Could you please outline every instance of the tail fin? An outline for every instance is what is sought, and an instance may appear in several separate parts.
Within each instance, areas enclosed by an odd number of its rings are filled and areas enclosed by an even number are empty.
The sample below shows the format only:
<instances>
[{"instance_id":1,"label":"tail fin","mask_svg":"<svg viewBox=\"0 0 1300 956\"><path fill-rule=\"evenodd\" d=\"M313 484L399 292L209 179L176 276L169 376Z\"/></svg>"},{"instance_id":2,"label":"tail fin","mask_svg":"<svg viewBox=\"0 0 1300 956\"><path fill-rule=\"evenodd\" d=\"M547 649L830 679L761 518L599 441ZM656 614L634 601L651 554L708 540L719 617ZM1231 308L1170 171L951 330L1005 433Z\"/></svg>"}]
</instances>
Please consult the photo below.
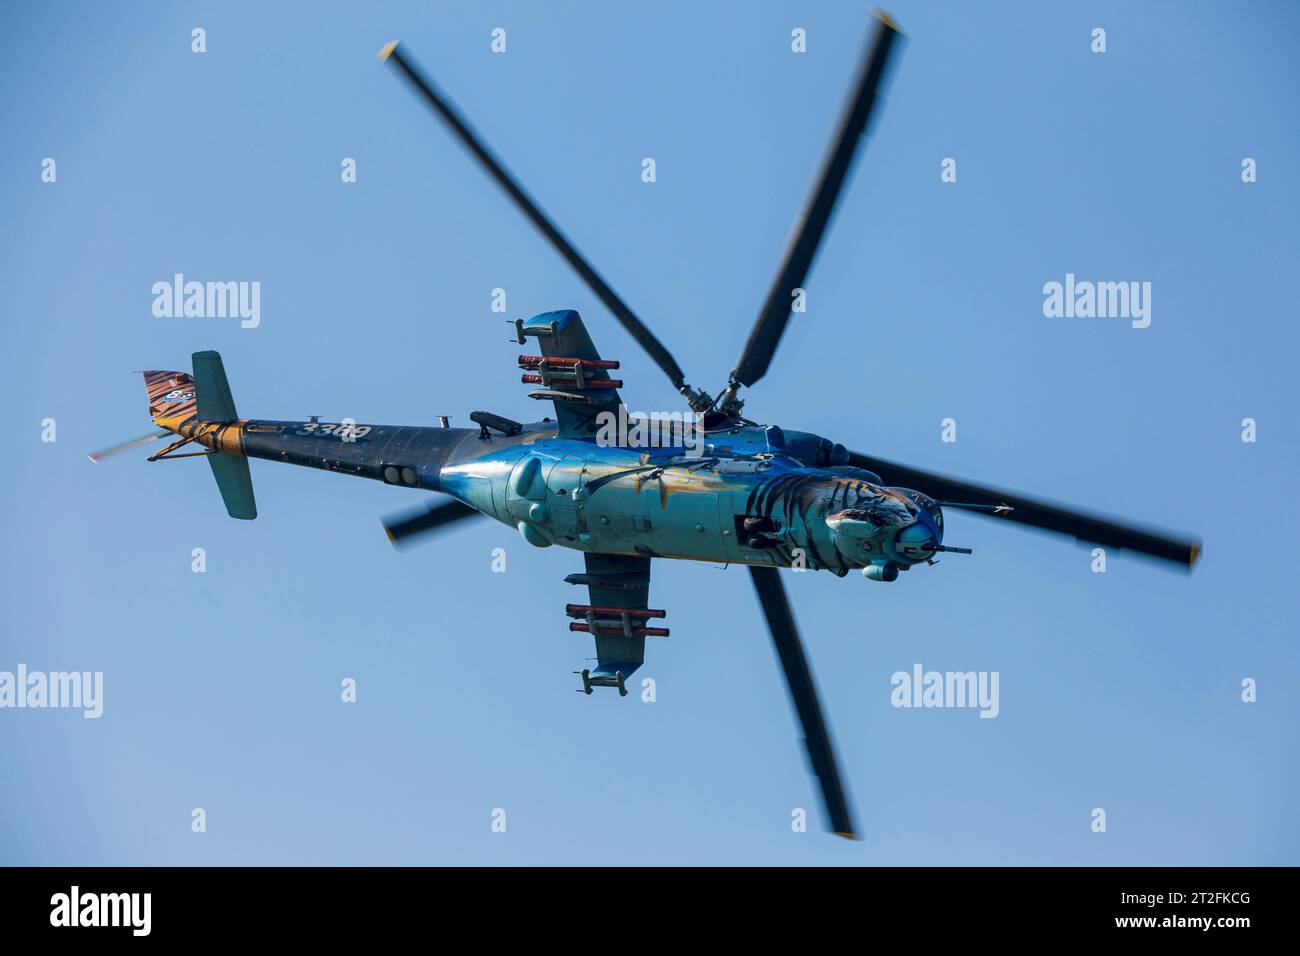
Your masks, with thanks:
<instances>
[{"instance_id":1,"label":"tail fin","mask_svg":"<svg viewBox=\"0 0 1300 956\"><path fill-rule=\"evenodd\" d=\"M197 401L197 413L201 421L234 422L238 417L219 352L209 350L193 353L192 363Z\"/></svg>"},{"instance_id":2,"label":"tail fin","mask_svg":"<svg viewBox=\"0 0 1300 956\"><path fill-rule=\"evenodd\" d=\"M215 350L193 353L193 375L176 371L145 371L144 375L150 402L150 413L155 425L179 433L182 425L190 422L197 427L184 432L192 438L208 424L236 422L238 418L220 355ZM249 520L256 518L257 512L247 458L237 453L216 450L208 441L204 441L212 450L207 459L229 515L235 518Z\"/></svg>"},{"instance_id":3,"label":"tail fin","mask_svg":"<svg viewBox=\"0 0 1300 956\"><path fill-rule=\"evenodd\" d=\"M193 379L188 373L177 371L161 371L151 370L143 373L150 404L149 408L151 417L155 424L170 431L176 431L183 422L195 416L197 408L196 393Z\"/></svg>"}]
</instances>

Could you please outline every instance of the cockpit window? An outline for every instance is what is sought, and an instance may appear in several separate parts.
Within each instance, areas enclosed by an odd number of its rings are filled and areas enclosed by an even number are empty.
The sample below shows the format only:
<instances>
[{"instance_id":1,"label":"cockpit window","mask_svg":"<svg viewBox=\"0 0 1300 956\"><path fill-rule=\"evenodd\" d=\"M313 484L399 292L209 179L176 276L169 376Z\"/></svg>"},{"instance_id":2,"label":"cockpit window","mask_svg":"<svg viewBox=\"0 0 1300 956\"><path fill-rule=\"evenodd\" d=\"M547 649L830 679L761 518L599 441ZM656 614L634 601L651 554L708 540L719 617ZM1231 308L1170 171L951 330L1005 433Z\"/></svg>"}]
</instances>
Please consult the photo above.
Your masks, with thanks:
<instances>
[{"instance_id":1,"label":"cockpit window","mask_svg":"<svg viewBox=\"0 0 1300 956\"><path fill-rule=\"evenodd\" d=\"M943 519L941 510L937 502L928 496L909 489L904 492L917 506L927 512L933 520L937 530L942 534L943 528Z\"/></svg>"}]
</instances>

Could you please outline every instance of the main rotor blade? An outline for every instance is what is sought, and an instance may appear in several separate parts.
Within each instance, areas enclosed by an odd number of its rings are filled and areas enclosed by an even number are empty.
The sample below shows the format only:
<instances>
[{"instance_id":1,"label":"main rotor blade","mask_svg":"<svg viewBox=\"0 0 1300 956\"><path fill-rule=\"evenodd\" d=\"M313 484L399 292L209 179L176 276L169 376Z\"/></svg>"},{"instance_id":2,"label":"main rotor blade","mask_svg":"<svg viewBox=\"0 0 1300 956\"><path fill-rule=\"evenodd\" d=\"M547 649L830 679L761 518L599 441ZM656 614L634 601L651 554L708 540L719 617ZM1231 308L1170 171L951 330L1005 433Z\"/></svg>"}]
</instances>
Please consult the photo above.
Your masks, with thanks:
<instances>
[{"instance_id":1,"label":"main rotor blade","mask_svg":"<svg viewBox=\"0 0 1300 956\"><path fill-rule=\"evenodd\" d=\"M825 159L814 189L794 229L782 263L731 378L750 387L765 375L790 317L793 290L803 287L861 138L866 130L889 54L898 31L886 14L876 10L877 28L831 149Z\"/></svg>"},{"instance_id":2,"label":"main rotor blade","mask_svg":"<svg viewBox=\"0 0 1300 956\"><path fill-rule=\"evenodd\" d=\"M90 460L97 463L105 459L148 444L164 437L170 437L173 433L166 431L156 431L111 447L88 453Z\"/></svg>"},{"instance_id":3,"label":"main rotor blade","mask_svg":"<svg viewBox=\"0 0 1300 956\"><path fill-rule=\"evenodd\" d=\"M446 122L469 150L487 169L490 174L601 300L621 324L668 376L678 391L690 395L681 368L665 347L596 271L523 188L492 151L479 137L449 99L442 94L415 61L398 48L398 41L394 41L380 50L379 59L393 62L415 89Z\"/></svg>"},{"instance_id":4,"label":"main rotor blade","mask_svg":"<svg viewBox=\"0 0 1300 956\"><path fill-rule=\"evenodd\" d=\"M877 473L886 485L896 485L922 492L951 508L971 510L988 516L1074 537L1083 541L1108 547L1134 551L1191 568L1200 555L1201 540L1173 538L1001 490L981 486L877 458L850 452L849 464Z\"/></svg>"},{"instance_id":5,"label":"main rotor blade","mask_svg":"<svg viewBox=\"0 0 1300 956\"><path fill-rule=\"evenodd\" d=\"M481 513L457 500L453 499L417 511L382 520L385 530L394 545L399 545L414 536L438 529L459 520L480 514Z\"/></svg>"},{"instance_id":6,"label":"main rotor blade","mask_svg":"<svg viewBox=\"0 0 1300 956\"><path fill-rule=\"evenodd\" d=\"M749 570L782 667L791 698L804 732L804 740L813 770L818 778L831 830L837 835L852 839L858 839L844 793L828 727L824 718L809 664L803 649L789 602L777 568L750 565Z\"/></svg>"}]
</instances>

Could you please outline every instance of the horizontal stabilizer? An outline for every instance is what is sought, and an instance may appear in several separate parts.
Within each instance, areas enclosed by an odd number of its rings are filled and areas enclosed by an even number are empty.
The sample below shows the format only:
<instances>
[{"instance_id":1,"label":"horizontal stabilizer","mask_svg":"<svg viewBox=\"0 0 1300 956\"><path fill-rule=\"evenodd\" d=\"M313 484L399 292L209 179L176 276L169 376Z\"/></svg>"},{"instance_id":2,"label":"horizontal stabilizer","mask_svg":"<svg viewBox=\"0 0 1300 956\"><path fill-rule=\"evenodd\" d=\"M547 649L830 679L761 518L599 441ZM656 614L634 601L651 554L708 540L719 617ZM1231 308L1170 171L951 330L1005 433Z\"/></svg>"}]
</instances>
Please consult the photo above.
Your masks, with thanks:
<instances>
[{"instance_id":1,"label":"horizontal stabilizer","mask_svg":"<svg viewBox=\"0 0 1300 956\"><path fill-rule=\"evenodd\" d=\"M228 513L233 518L251 520L256 518L257 514L248 459L244 457L219 452L215 452L205 456L210 464Z\"/></svg>"}]
</instances>

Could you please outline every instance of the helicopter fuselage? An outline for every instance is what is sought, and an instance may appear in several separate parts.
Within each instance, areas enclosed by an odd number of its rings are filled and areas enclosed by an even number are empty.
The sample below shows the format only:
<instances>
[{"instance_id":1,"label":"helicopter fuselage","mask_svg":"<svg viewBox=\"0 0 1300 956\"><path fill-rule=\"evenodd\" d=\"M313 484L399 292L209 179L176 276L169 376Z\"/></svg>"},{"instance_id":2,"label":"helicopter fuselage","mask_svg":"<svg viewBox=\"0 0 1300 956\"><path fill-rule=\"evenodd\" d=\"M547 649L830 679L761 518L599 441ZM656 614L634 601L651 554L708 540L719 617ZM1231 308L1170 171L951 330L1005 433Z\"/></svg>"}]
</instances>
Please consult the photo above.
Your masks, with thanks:
<instances>
[{"instance_id":1,"label":"helicopter fuselage","mask_svg":"<svg viewBox=\"0 0 1300 956\"><path fill-rule=\"evenodd\" d=\"M742 425L707 434L701 446L630 448L557 436L557 424L548 420L525 425L514 436L481 429L246 420L231 423L185 423L178 432L218 451L312 467L443 493L512 528L534 547L555 545L585 552L825 570L841 575L859 567L875 580L893 580L899 571L930 558L943 537L940 507L921 494L883 486L877 476L861 469L834 464L836 445L811 433Z\"/></svg>"}]
</instances>

